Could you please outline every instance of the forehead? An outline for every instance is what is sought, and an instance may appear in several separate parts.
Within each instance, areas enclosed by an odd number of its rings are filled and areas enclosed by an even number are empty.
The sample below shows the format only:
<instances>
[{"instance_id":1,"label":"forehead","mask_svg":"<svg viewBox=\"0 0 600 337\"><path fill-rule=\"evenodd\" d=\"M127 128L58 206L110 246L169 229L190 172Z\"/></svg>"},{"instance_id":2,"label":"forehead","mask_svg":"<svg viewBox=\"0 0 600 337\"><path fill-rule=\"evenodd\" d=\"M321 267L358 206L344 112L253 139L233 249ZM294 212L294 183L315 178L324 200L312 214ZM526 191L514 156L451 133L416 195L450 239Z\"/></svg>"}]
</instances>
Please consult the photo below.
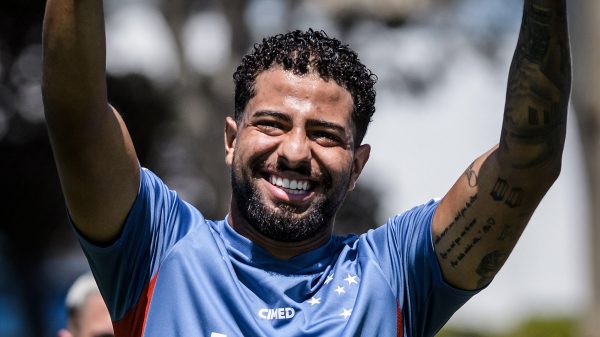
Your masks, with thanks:
<instances>
[{"instance_id":1,"label":"forehead","mask_svg":"<svg viewBox=\"0 0 600 337\"><path fill-rule=\"evenodd\" d=\"M80 316L79 317L79 325L83 333L102 331L112 331L112 322L107 307L99 293L94 293L87 297L82 307Z\"/></svg>"},{"instance_id":2,"label":"forehead","mask_svg":"<svg viewBox=\"0 0 600 337\"><path fill-rule=\"evenodd\" d=\"M324 117L350 121L351 113L353 109L353 101L350 92L332 80L325 80L314 72L298 75L277 67L264 71L257 76L254 87L255 95L248 103L246 110L251 116L253 112L268 109L275 109L280 112L286 113L293 112L312 112Z\"/></svg>"}]
</instances>

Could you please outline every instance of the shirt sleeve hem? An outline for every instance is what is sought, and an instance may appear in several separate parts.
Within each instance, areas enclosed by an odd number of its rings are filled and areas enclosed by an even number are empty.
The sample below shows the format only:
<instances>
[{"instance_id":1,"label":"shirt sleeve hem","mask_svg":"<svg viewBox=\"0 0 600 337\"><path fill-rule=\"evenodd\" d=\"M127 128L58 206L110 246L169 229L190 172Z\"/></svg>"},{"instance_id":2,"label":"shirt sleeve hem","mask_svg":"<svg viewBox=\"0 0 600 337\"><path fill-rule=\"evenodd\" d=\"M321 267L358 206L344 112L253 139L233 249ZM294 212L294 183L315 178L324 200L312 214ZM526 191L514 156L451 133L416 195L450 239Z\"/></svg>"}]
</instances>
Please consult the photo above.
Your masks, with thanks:
<instances>
[{"instance_id":1,"label":"shirt sleeve hem","mask_svg":"<svg viewBox=\"0 0 600 337\"><path fill-rule=\"evenodd\" d=\"M111 241L103 243L99 243L89 239L78 229L69 213L69 222L74 231L77 238L84 250L94 254L109 254L116 249L119 249L124 243L132 230L133 225L130 220L133 213L138 212L142 205L140 201L140 193L143 182L145 178L145 169L138 164L140 172L140 180L136 197L133 204L126 217L122 228L119 234Z\"/></svg>"}]
</instances>

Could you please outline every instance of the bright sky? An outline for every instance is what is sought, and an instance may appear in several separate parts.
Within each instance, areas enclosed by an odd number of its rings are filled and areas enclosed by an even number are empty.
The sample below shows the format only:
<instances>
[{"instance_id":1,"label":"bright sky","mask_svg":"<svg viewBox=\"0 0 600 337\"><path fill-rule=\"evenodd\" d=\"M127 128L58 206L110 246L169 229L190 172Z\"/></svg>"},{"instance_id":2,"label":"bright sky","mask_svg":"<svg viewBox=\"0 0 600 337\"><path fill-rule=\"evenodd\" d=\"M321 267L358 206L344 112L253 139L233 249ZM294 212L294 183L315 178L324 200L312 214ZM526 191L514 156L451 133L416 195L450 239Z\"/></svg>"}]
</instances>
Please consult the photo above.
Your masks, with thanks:
<instances>
[{"instance_id":1,"label":"bright sky","mask_svg":"<svg viewBox=\"0 0 600 337\"><path fill-rule=\"evenodd\" d=\"M441 197L475 157L492 147L499 139L508 67L516 39L518 20L498 10L508 2L492 0L485 14L476 17L501 27L508 20L510 33L496 38L504 38L497 62L486 61L467 43L464 37L438 28L418 27L382 32L376 23L362 25L352 32L350 39L362 58L380 76L376 116L365 140L373 146L372 156L360 182L375 185L384 196L381 220L433 197ZM533 313L571 314L583 311L589 292L586 251L586 206L581 149L575 123L571 113L561 176L542 202L512 255L492 285L464 306L450 321L455 324L504 328ZM108 67L113 72L140 71L159 81L170 81L178 75L171 37L166 32L164 21L153 8L138 2L131 2L107 18ZM217 14L211 13L193 18L185 29L186 42L190 40L187 55L214 53L212 57L191 62L198 72L210 73L210 69L225 66L222 61L228 57L228 50L222 46L231 34ZM418 78L438 76L439 70L443 70L432 89L422 95L415 95L399 88L395 74L406 73ZM473 14L473 5L458 8L458 29L477 30L478 23L466 20L461 15ZM333 26L322 16L310 16L315 28ZM275 20L254 27L259 33L285 23ZM208 41L205 50L191 38ZM310 8L299 8L299 15L306 18ZM261 7L270 0L253 1ZM215 31L207 31L206 26L215 27Z\"/></svg>"}]
</instances>

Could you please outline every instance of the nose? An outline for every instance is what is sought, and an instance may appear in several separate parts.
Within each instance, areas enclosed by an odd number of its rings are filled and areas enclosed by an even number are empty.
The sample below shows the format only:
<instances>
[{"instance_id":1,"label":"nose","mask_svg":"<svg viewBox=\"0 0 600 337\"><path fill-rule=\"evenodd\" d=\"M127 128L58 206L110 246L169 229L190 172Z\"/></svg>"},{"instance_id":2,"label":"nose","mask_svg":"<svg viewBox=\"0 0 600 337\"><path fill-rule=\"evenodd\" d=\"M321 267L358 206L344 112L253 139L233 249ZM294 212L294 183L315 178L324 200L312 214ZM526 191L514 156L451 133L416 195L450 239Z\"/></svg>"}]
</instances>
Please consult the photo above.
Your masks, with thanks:
<instances>
[{"instance_id":1,"label":"nose","mask_svg":"<svg viewBox=\"0 0 600 337\"><path fill-rule=\"evenodd\" d=\"M306 166L310 167L310 163L312 156L310 145L310 141L304 131L299 128L290 131L286 134L281 143L278 150L278 160L283 164L292 169Z\"/></svg>"}]
</instances>

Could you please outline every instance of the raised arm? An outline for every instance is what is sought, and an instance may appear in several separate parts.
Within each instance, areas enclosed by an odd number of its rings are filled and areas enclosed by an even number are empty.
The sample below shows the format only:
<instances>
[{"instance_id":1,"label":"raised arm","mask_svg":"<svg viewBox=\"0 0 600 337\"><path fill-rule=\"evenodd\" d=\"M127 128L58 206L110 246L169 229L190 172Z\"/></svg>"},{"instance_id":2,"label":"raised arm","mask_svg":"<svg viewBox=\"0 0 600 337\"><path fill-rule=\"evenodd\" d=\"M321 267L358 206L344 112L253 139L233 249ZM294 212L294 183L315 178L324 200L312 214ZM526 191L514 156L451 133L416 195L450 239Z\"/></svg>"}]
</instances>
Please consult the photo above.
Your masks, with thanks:
<instances>
[{"instance_id":1,"label":"raised arm","mask_svg":"<svg viewBox=\"0 0 600 337\"><path fill-rule=\"evenodd\" d=\"M99 242L106 242L115 238L119 232L137 193L139 178L137 158L128 132L118 113L107 103L105 77L105 47L103 5L101 0L47 0L43 36L43 94L46 119L64 194L71 216L77 228L89 239Z\"/></svg>"},{"instance_id":2,"label":"raised arm","mask_svg":"<svg viewBox=\"0 0 600 337\"><path fill-rule=\"evenodd\" d=\"M571 81L570 54L566 14L566 0L525 0L523 19L519 38L509 74L504 120L499 145L474 161L442 200L434 217L432 232L436 251L444 277L451 284L462 289L476 289L487 285L505 262L538 204L559 174L566 127L566 118Z\"/></svg>"}]
</instances>

